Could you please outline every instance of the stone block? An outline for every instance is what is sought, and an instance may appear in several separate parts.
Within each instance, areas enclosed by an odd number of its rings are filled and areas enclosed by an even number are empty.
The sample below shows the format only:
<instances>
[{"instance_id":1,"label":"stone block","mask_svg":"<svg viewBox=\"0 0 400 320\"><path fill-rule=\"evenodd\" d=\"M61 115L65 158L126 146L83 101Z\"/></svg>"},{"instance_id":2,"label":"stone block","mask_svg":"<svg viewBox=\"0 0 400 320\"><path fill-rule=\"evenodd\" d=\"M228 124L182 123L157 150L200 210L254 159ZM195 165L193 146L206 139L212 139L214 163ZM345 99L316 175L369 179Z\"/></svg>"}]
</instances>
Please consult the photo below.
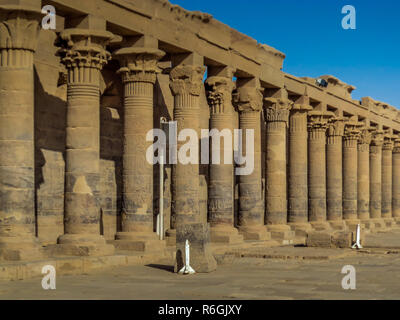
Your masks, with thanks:
<instances>
[{"instance_id":1,"label":"stone block","mask_svg":"<svg viewBox=\"0 0 400 320\"><path fill-rule=\"evenodd\" d=\"M188 239L190 247L190 265L197 273L206 273L215 271L217 267L217 263L211 251L210 244L210 232L208 224L200 223L189 223L181 226L177 226L176 241L176 257L175 272L177 272L183 268L185 259L185 243Z\"/></svg>"},{"instance_id":2,"label":"stone block","mask_svg":"<svg viewBox=\"0 0 400 320\"><path fill-rule=\"evenodd\" d=\"M138 251L142 252L146 252L161 251L165 249L166 243L165 241L157 240L135 240L137 241L129 240L111 240L107 242L111 244L117 249L124 250Z\"/></svg>"},{"instance_id":3,"label":"stone block","mask_svg":"<svg viewBox=\"0 0 400 320\"><path fill-rule=\"evenodd\" d=\"M345 231L341 232L336 232L332 235L331 246L331 247L340 248L348 248L352 246L353 242L353 232Z\"/></svg>"},{"instance_id":4,"label":"stone block","mask_svg":"<svg viewBox=\"0 0 400 320\"><path fill-rule=\"evenodd\" d=\"M239 227L239 234L243 236L244 240L255 241L266 241L271 239L271 235L270 232L268 232L264 226L252 226L248 227Z\"/></svg>"},{"instance_id":5,"label":"stone block","mask_svg":"<svg viewBox=\"0 0 400 320\"><path fill-rule=\"evenodd\" d=\"M306 241L306 245L309 247L322 247L329 248L331 247L332 237L331 233L316 231L315 231L308 233L308 235Z\"/></svg>"}]
</instances>

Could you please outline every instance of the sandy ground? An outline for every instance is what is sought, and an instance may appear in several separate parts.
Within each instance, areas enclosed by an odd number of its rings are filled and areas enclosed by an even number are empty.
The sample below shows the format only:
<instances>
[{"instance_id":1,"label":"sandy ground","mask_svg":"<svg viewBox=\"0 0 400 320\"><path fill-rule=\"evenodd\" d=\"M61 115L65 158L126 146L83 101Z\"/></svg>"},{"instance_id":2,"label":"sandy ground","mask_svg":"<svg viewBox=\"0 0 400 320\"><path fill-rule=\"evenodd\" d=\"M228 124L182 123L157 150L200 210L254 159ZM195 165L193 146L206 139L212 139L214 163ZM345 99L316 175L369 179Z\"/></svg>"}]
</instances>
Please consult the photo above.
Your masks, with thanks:
<instances>
[{"instance_id":1,"label":"sandy ground","mask_svg":"<svg viewBox=\"0 0 400 320\"><path fill-rule=\"evenodd\" d=\"M328 259L304 259L313 248L293 248L289 250L296 252L297 258L238 258L218 267L216 272L209 274L198 274L190 276L181 276L173 273L168 261L155 265L118 268L89 275L57 277L55 290L44 290L41 285L41 278L21 281L0 282L0 299L179 299L316 299L400 299L400 252L380 249L366 250L362 252L350 252L346 257L339 253L344 249L331 249ZM344 276L341 272L344 265L353 265L356 270L356 290L343 290L341 283Z\"/></svg>"}]
</instances>

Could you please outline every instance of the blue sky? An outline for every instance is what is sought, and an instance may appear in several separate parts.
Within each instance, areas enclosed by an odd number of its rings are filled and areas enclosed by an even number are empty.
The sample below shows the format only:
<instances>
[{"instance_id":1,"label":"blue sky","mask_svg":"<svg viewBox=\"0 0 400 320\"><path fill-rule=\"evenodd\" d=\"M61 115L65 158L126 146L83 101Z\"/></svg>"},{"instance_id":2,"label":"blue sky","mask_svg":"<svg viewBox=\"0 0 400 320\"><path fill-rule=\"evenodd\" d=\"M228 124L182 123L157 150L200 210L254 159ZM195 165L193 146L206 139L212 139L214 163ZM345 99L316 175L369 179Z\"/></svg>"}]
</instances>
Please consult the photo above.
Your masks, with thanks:
<instances>
[{"instance_id":1,"label":"blue sky","mask_svg":"<svg viewBox=\"0 0 400 320\"><path fill-rule=\"evenodd\" d=\"M297 76L307 76L316 77L327 74L333 75L345 82L358 87L353 93L353 99L359 99L365 95L400 108L400 0L392 0L265 0L169 0L189 10L196 10L209 13L222 22L248 35L285 53L284 71ZM343 5L352 5L356 8L357 30L344 30L340 24L344 16L341 12Z\"/></svg>"}]
</instances>

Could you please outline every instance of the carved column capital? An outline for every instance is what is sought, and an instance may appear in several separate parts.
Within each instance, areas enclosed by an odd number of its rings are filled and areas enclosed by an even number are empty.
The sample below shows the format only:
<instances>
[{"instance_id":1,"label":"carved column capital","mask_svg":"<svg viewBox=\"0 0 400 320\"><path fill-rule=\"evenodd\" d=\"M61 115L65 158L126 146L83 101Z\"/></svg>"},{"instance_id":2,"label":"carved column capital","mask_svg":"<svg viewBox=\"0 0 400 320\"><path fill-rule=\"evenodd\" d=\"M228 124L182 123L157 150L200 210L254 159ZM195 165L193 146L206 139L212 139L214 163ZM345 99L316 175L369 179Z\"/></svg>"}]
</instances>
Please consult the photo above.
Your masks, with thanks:
<instances>
[{"instance_id":1,"label":"carved column capital","mask_svg":"<svg viewBox=\"0 0 400 320\"><path fill-rule=\"evenodd\" d=\"M363 123L352 121L350 121L345 124L344 137L345 141L358 141L360 138L361 132L360 130L363 125L361 124Z\"/></svg>"},{"instance_id":2,"label":"carved column capital","mask_svg":"<svg viewBox=\"0 0 400 320\"><path fill-rule=\"evenodd\" d=\"M394 143L392 139L393 137L392 135L386 134L388 135L384 135L384 139L382 149L385 150L389 151L393 151L394 147Z\"/></svg>"},{"instance_id":3,"label":"carved column capital","mask_svg":"<svg viewBox=\"0 0 400 320\"><path fill-rule=\"evenodd\" d=\"M323 111L313 110L315 111L310 111L308 114L308 128L310 132L315 131L321 131L326 132L327 128L328 128L329 120L330 119L334 117L334 113L327 111Z\"/></svg>"},{"instance_id":4,"label":"carved column capital","mask_svg":"<svg viewBox=\"0 0 400 320\"><path fill-rule=\"evenodd\" d=\"M306 113L312 110L312 107L310 105L306 104L293 103L291 110L293 114Z\"/></svg>"},{"instance_id":5,"label":"carved column capital","mask_svg":"<svg viewBox=\"0 0 400 320\"><path fill-rule=\"evenodd\" d=\"M33 1L31 7L23 8L22 6L14 5L0 5L0 66L27 67L33 64L33 53L36 49L38 37L40 29L40 23L42 16L40 9L40 3ZM25 58L27 56L30 58Z\"/></svg>"},{"instance_id":6,"label":"carved column capital","mask_svg":"<svg viewBox=\"0 0 400 320\"><path fill-rule=\"evenodd\" d=\"M345 119L337 117L338 118L335 118L329 119L328 124L327 135L330 136L336 136L341 137L344 135L345 125Z\"/></svg>"},{"instance_id":7,"label":"carved column capital","mask_svg":"<svg viewBox=\"0 0 400 320\"><path fill-rule=\"evenodd\" d=\"M379 147L383 145L384 135L383 131L381 130L377 130L375 131L374 131L372 136L371 143L372 146L376 146Z\"/></svg>"},{"instance_id":8,"label":"carved column capital","mask_svg":"<svg viewBox=\"0 0 400 320\"><path fill-rule=\"evenodd\" d=\"M291 107L292 109L293 102L286 98L277 98L269 97L264 99L264 117L267 122L283 122L288 123Z\"/></svg>"},{"instance_id":9,"label":"carved column capital","mask_svg":"<svg viewBox=\"0 0 400 320\"><path fill-rule=\"evenodd\" d=\"M360 130L360 137L358 141L359 144L362 145L369 145L371 144L372 136L373 129L371 128L367 128L365 127Z\"/></svg>"},{"instance_id":10,"label":"carved column capital","mask_svg":"<svg viewBox=\"0 0 400 320\"><path fill-rule=\"evenodd\" d=\"M239 87L236 94L234 94L234 104L239 112L257 112L261 111L263 102L263 96L260 88L254 87Z\"/></svg>"},{"instance_id":11,"label":"carved column capital","mask_svg":"<svg viewBox=\"0 0 400 320\"><path fill-rule=\"evenodd\" d=\"M213 76L206 79L206 91L211 113L212 114L231 114L234 112L232 104L232 92L235 86L234 82L230 78L217 76Z\"/></svg>"},{"instance_id":12,"label":"carved column capital","mask_svg":"<svg viewBox=\"0 0 400 320\"><path fill-rule=\"evenodd\" d=\"M393 153L400 153L400 138L397 138L394 140L394 144Z\"/></svg>"},{"instance_id":13,"label":"carved column capital","mask_svg":"<svg viewBox=\"0 0 400 320\"><path fill-rule=\"evenodd\" d=\"M369 147L371 143L372 137L373 128L369 128L363 127L360 131L360 136L358 140L358 150L364 152L369 151Z\"/></svg>"},{"instance_id":14,"label":"carved column capital","mask_svg":"<svg viewBox=\"0 0 400 320\"><path fill-rule=\"evenodd\" d=\"M116 51L114 55L120 62L121 67L117 72L122 75L123 82L149 82L154 84L156 80L157 73L161 72L157 65L158 61L166 54L164 52L155 48L128 47L130 48L123 48Z\"/></svg>"},{"instance_id":15,"label":"carved column capital","mask_svg":"<svg viewBox=\"0 0 400 320\"><path fill-rule=\"evenodd\" d=\"M200 96L202 88L203 82L203 78L205 71L205 66L183 65L178 65L171 70L170 75L170 81L171 79L170 87L172 91L173 95L183 95Z\"/></svg>"},{"instance_id":16,"label":"carved column capital","mask_svg":"<svg viewBox=\"0 0 400 320\"><path fill-rule=\"evenodd\" d=\"M105 48L108 42L113 38L113 34L109 32L101 30L95 30L81 29L75 28L77 29L65 29L60 35L61 41L61 49L59 50L59 54L62 58L62 62L68 70L79 68L77 69L87 68L101 70L111 57L110 53Z\"/></svg>"}]
</instances>

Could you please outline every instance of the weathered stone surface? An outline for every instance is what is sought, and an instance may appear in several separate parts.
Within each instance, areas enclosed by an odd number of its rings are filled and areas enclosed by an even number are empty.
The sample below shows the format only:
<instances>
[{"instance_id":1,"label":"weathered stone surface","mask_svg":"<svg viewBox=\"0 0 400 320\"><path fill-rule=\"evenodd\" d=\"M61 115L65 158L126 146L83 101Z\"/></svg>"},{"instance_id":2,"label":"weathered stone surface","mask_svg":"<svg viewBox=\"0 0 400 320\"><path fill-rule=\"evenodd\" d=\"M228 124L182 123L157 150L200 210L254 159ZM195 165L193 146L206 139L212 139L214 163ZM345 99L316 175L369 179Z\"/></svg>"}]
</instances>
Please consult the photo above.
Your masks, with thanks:
<instances>
[{"instance_id":1,"label":"weathered stone surface","mask_svg":"<svg viewBox=\"0 0 400 320\"><path fill-rule=\"evenodd\" d=\"M236 245L244 240L268 241L272 237L288 245L295 234L305 237L312 229L328 232L346 229L354 232L358 223L372 231L394 228L400 223L400 164L399 151L400 113L396 108L368 97L356 102L350 95L355 88L330 75L318 77L327 82L327 87L319 87L315 78L299 78L282 72L284 54L220 23L207 14L187 11L166 1L150 0L100 0L95 4L61 0L51 1L57 10L57 30L39 30L41 0L0 0L0 259L16 261L37 259L49 253L40 249L40 244L60 244L53 253L85 256L112 254L110 243L125 250L150 251L164 246L154 233L159 201L158 168L147 163L144 154L151 141L146 141L146 132L159 127L160 118L178 121L178 129L229 129L255 129L255 167L251 176L234 176L234 165L165 165L164 192L165 225L169 245L176 246L176 229L189 223L211 223L210 239L219 245ZM344 132L339 119L351 117ZM365 124L359 135L358 125L352 120L360 120ZM37 273L37 266L31 265L25 272ZM203 83L207 66L207 95ZM346 243L346 238L339 238L339 243ZM80 269L71 263L71 270ZM94 265L102 265L101 258ZM236 101L233 108L232 93Z\"/></svg>"},{"instance_id":2,"label":"weathered stone surface","mask_svg":"<svg viewBox=\"0 0 400 320\"><path fill-rule=\"evenodd\" d=\"M188 223L177 228L176 243L176 259L175 272L177 272L183 268L185 259L185 244L187 239L189 241L190 249L190 265L197 273L208 273L216 270L217 266L216 260L212 254L209 242L210 243L209 226L202 223Z\"/></svg>"},{"instance_id":3,"label":"weathered stone surface","mask_svg":"<svg viewBox=\"0 0 400 320\"><path fill-rule=\"evenodd\" d=\"M343 143L342 143L345 125L345 119L338 117L329 120L327 132L327 143L326 150L327 164L326 168L327 174L327 188L326 192L327 196L327 220L331 223L335 223L343 219L343 208L342 204L343 190L343 182L344 174L342 160L344 155L343 150Z\"/></svg>"},{"instance_id":4,"label":"weathered stone surface","mask_svg":"<svg viewBox=\"0 0 400 320\"><path fill-rule=\"evenodd\" d=\"M40 15L40 1L33 1L30 5L13 1L6 3L0 3L0 161L0 260L30 260L41 255L35 229L35 168L34 133L34 82L33 61L34 53L38 39Z\"/></svg>"},{"instance_id":5,"label":"weathered stone surface","mask_svg":"<svg viewBox=\"0 0 400 320\"><path fill-rule=\"evenodd\" d=\"M287 213L287 177L286 173L287 169L287 153L286 146L287 138L286 134L290 111L292 103L288 98L287 90L283 87L264 99L264 113L266 124L266 163L265 167L266 177L265 175L266 186L265 190L266 194L265 198L266 208L266 223L273 239L286 240L293 240L294 234L287 224L288 220Z\"/></svg>"},{"instance_id":6,"label":"weathered stone surface","mask_svg":"<svg viewBox=\"0 0 400 320\"><path fill-rule=\"evenodd\" d=\"M238 220L239 230L246 240L249 239L264 240L270 237L264 226L265 217L264 208L264 204L262 201L261 154L261 134L260 121L263 97L258 79L238 79L237 84L237 94L235 98L235 105L239 113L239 129L242 129L243 150L246 150L247 154L254 159L254 169L251 174L239 176L239 212ZM248 129L254 131L254 152L252 156L246 148L246 134Z\"/></svg>"},{"instance_id":7,"label":"weathered stone surface","mask_svg":"<svg viewBox=\"0 0 400 320\"><path fill-rule=\"evenodd\" d=\"M293 224L294 223L306 224L308 220L308 170L307 166L308 162L308 152L307 148L308 144L307 139L308 135L307 126L307 112L312 110L307 92L305 92L305 95L301 96L294 104L292 108L291 115L289 119L289 150L288 187L288 222Z\"/></svg>"},{"instance_id":8,"label":"weathered stone surface","mask_svg":"<svg viewBox=\"0 0 400 320\"><path fill-rule=\"evenodd\" d=\"M234 227L234 180L233 143L234 131L237 127L234 122L235 116L235 111L232 102L232 92L234 88L234 84L232 80L233 74L231 68L209 68L206 82L210 112L210 129L211 137L209 175L208 210L208 217L211 228L211 242L234 243L241 242L243 238ZM215 147L216 150L219 154L220 163L218 164L211 160L216 156L213 152L215 143L219 143L219 148ZM225 159L225 155L226 149L230 154L230 159Z\"/></svg>"},{"instance_id":9,"label":"weathered stone surface","mask_svg":"<svg viewBox=\"0 0 400 320\"><path fill-rule=\"evenodd\" d=\"M309 221L318 224L318 228L329 228L327 223L326 202L326 152L325 148L326 144L326 131L328 127L328 120L334 116L331 112L313 110L308 113L309 122L308 125L308 173L309 217Z\"/></svg>"}]
</instances>

